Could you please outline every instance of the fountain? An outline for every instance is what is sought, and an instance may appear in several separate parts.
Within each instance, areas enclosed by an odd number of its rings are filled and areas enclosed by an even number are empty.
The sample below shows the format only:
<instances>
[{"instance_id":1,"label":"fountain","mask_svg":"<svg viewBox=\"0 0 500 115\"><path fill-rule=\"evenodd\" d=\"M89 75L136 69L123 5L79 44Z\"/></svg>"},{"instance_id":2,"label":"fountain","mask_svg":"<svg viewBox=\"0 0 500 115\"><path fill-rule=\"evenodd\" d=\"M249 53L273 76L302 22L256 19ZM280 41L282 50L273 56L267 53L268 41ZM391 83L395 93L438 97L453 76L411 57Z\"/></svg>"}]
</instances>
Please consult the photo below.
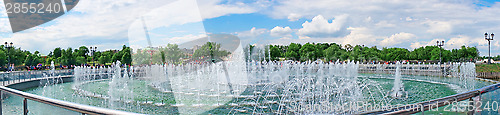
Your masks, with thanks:
<instances>
[{"instance_id":1,"label":"fountain","mask_svg":"<svg viewBox=\"0 0 500 115\"><path fill-rule=\"evenodd\" d=\"M452 76L457 76L459 80L450 81L447 79L412 76L405 77L402 73L402 65L399 61L394 65L387 65L377 64L375 72L394 73L390 76L380 74L375 76L358 74L360 63L351 61L347 62L339 61L335 62L311 61L304 62L286 61L263 61L251 60L247 62L240 60L227 61L214 63L197 63L136 66L121 68L120 62L116 62L111 68L99 68L79 67L75 68L74 90L80 95L108 100L109 108L124 110L131 110L129 106L136 105L140 107L163 107L174 108L176 112L183 114L198 114L211 113L215 114L228 113L236 114L245 113L276 113L299 114L354 114L365 111L365 107L353 107L337 108L341 106L346 106L358 102L393 104L408 104L427 100L469 90L476 85L471 76L475 75L473 68L473 63L456 63L450 66ZM411 65L405 64L404 74L435 75L424 71L415 71L422 68L435 69L437 65ZM405 89L406 85L417 87L429 87L440 86L439 92L450 92L439 95L428 93L422 89L415 88ZM94 93L99 91L87 88L91 85L106 84L110 87L102 87L109 91L103 95ZM96 80L91 74L98 75L103 73L111 74L111 79ZM161 98L149 97L153 95L161 95L168 98ZM394 70L382 69L383 68L395 68ZM138 87L133 84L144 84ZM141 93L152 93L147 95ZM393 88L383 88L389 86ZM148 87L155 90L146 89Z\"/></svg>"},{"instance_id":2,"label":"fountain","mask_svg":"<svg viewBox=\"0 0 500 115\"><path fill-rule=\"evenodd\" d=\"M115 109L122 108L125 106L123 102L127 102L128 103L132 102L133 98L132 98L134 93L132 89L131 91L129 84L130 86L132 79L128 74L127 68L121 69L121 65L120 61L117 61L113 66L114 72L113 70L113 75L109 83L108 93L111 106L111 107ZM122 72L123 70L123 74L122 76Z\"/></svg>"},{"instance_id":3,"label":"fountain","mask_svg":"<svg viewBox=\"0 0 500 115\"><path fill-rule=\"evenodd\" d=\"M405 93L404 89L403 84L401 81L401 64L399 61L396 63L396 67L394 83L392 90L391 96L394 98L398 98L402 97ZM406 94L406 98L408 98L407 96Z\"/></svg>"},{"instance_id":4,"label":"fountain","mask_svg":"<svg viewBox=\"0 0 500 115\"><path fill-rule=\"evenodd\" d=\"M482 87L489 84L474 80L475 72L473 63L453 63L444 65L444 73L439 64L403 64L399 62L395 64L368 64L369 68L364 68L367 64L351 61L324 62L320 60L300 62L296 61L273 61L266 57L264 51L255 49L253 54L244 54L243 50L238 50L227 61L213 62L197 62L178 64L161 64L126 66L122 65L119 61L114 63L109 67L91 67L83 66L74 68L74 79L72 83L54 84L43 84L43 87L27 91L37 94L58 99L96 106L148 114L300 114L356 114L373 110L374 105L385 107L391 105L416 103L467 91L478 87ZM448 77L424 76L427 75L438 75L437 72L450 74ZM367 106L356 106L360 102ZM358 72L372 72L367 74Z\"/></svg>"}]
</instances>

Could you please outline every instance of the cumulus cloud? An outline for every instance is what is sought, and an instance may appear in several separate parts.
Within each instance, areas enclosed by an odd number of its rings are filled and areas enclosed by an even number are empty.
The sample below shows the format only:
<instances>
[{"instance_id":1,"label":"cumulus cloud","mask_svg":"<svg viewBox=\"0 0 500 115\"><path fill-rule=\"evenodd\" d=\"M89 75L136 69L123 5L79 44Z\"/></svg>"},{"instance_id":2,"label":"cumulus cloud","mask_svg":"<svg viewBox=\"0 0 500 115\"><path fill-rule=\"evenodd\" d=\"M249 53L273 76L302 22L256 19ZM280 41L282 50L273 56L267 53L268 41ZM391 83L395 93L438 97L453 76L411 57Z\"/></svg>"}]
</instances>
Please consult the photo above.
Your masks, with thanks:
<instances>
[{"instance_id":1,"label":"cumulus cloud","mask_svg":"<svg viewBox=\"0 0 500 115\"><path fill-rule=\"evenodd\" d=\"M402 33L397 33L393 35L390 36L390 37L383 39L380 43L381 46L391 46L415 40L416 36L416 35L410 33L400 32Z\"/></svg>"},{"instance_id":2,"label":"cumulus cloud","mask_svg":"<svg viewBox=\"0 0 500 115\"><path fill-rule=\"evenodd\" d=\"M269 31L266 29L261 29L263 28L258 29L254 27L249 31L237 33L238 36L245 37L255 37L263 34Z\"/></svg>"},{"instance_id":3,"label":"cumulus cloud","mask_svg":"<svg viewBox=\"0 0 500 115\"><path fill-rule=\"evenodd\" d=\"M56 47L78 47L82 45L102 46L99 50L112 49L119 49L123 44L128 44L127 33L130 25L142 17L144 17L147 21L149 31L157 28L190 23L199 22L206 19L232 14L250 13L255 12L257 7L266 7L261 5L267 2L247 4L238 2L230 3L226 3L221 0L149 0L145 1L139 0L108 0L92 1L82 0L71 11L47 24L38 27L13 34L10 36L1 35L0 41L10 41L15 42L16 46L28 50L33 51L38 50L47 55L50 50ZM1 12L0 25L5 25L0 28L0 32L11 32L5 12ZM4 6L1 4L0 11L5 11ZM155 16L154 18L143 15L148 14ZM150 14L151 11L157 14ZM189 34L198 35L193 33Z\"/></svg>"},{"instance_id":4,"label":"cumulus cloud","mask_svg":"<svg viewBox=\"0 0 500 115\"><path fill-rule=\"evenodd\" d=\"M294 22L301 19L309 20L301 24L301 29L291 25L282 25L278 28L273 25L269 26L274 28L253 28L247 31L240 32L228 31L244 38L248 41L262 41L270 36L275 38L270 38L267 43L282 43L290 41L305 42L332 42L356 44L394 46L410 48L426 45L434 45L436 37L450 42L444 47L477 46L481 52L487 52L487 43L482 37L483 32L494 32L500 29L499 19L500 3L494 3L487 7L475 6L476 1L455 1L451 0L411 1L398 0L380 1L353 0L345 1L317 0L313 2L306 0L258 0L254 2L249 2L217 0L196 0L200 14L182 17L171 17L176 13L190 12L195 9L186 8L182 10L161 10L159 15L165 18L151 19L146 23L163 23L158 25L149 24L152 28L163 27L174 24L185 24L201 21L197 16L201 16L201 20L224 16L231 14L262 13L274 19L282 19ZM10 37L3 37L1 41L11 41L15 42L24 49L37 50L47 53L46 49L52 49L56 47L73 47L81 45L103 45L103 49L110 48L118 48L122 45L127 43L127 27L145 13L176 1L174 0L150 0L146 1L132 0L120 0L116 1L82 1L68 14L54 20L52 24L15 34ZM2 18L0 33L9 31L7 19ZM393 40L406 35L411 37L410 33L416 37L400 43ZM499 49L498 40L492 43L492 49ZM278 37L278 35L285 36L296 34L298 38ZM161 21L169 18L173 22ZM176 7L182 7L187 5L180 4ZM279 28L285 33L278 33ZM0 11L4 11L2 6L0 4ZM32 44L43 44L37 47ZM4 12L0 16L7 16ZM288 26L292 32L288 33ZM195 36L199 34L189 33Z\"/></svg>"},{"instance_id":5,"label":"cumulus cloud","mask_svg":"<svg viewBox=\"0 0 500 115\"><path fill-rule=\"evenodd\" d=\"M487 42L483 39L485 38L476 37L472 37L463 35L458 35L458 36L451 38L447 41L445 41L445 46L443 47L451 49L454 48L460 48L460 47L465 45L466 46L474 47L487 46Z\"/></svg>"},{"instance_id":6,"label":"cumulus cloud","mask_svg":"<svg viewBox=\"0 0 500 115\"><path fill-rule=\"evenodd\" d=\"M428 26L428 30L426 32L434 34L448 34L452 32L452 30L453 26L452 26L451 22L441 21L431 21L429 20L422 23L423 24Z\"/></svg>"},{"instance_id":7,"label":"cumulus cloud","mask_svg":"<svg viewBox=\"0 0 500 115\"><path fill-rule=\"evenodd\" d=\"M135 46L131 48L143 48L149 46L149 44L147 41L147 37L144 30L146 26L147 27L150 40L153 47L161 46L168 44L178 44L190 41L196 38L202 38L199 36L206 36L205 31L197 4L195 0L181 0L162 6L142 15L142 16L131 23L128 29L128 41L130 46Z\"/></svg>"},{"instance_id":8,"label":"cumulus cloud","mask_svg":"<svg viewBox=\"0 0 500 115\"><path fill-rule=\"evenodd\" d=\"M298 14L292 13L288 15L289 22L290 21L296 21L300 19L302 17Z\"/></svg>"},{"instance_id":9,"label":"cumulus cloud","mask_svg":"<svg viewBox=\"0 0 500 115\"><path fill-rule=\"evenodd\" d=\"M271 28L270 34L271 36L276 37L289 37L287 38L291 37L292 30L291 28L287 26L288 27L283 27L278 26L274 27L272 30Z\"/></svg>"},{"instance_id":10,"label":"cumulus cloud","mask_svg":"<svg viewBox=\"0 0 500 115\"><path fill-rule=\"evenodd\" d=\"M256 2L252 3L245 3L237 1L232 1L225 4L221 4L222 0L197 0L198 2L199 8L203 10L201 10L201 14L204 19L208 19L226 15L231 14L239 14L252 13L257 11L261 7L266 7L269 2L263 1Z\"/></svg>"},{"instance_id":11,"label":"cumulus cloud","mask_svg":"<svg viewBox=\"0 0 500 115\"><path fill-rule=\"evenodd\" d=\"M487 48L487 40L486 42L483 38L477 37L472 37L464 35L458 35L449 39L445 39L441 38L437 39L433 39L429 41L418 41L411 43L411 46L410 46L412 49L424 46L435 46L437 41L443 41L445 42L443 48L448 49L454 49L461 48L461 46L474 47L483 48Z\"/></svg>"},{"instance_id":12,"label":"cumulus cloud","mask_svg":"<svg viewBox=\"0 0 500 115\"><path fill-rule=\"evenodd\" d=\"M392 23L387 22L389 21L384 20L382 21L381 21L375 24L376 27L387 28L396 27L396 25Z\"/></svg>"},{"instance_id":13,"label":"cumulus cloud","mask_svg":"<svg viewBox=\"0 0 500 115\"><path fill-rule=\"evenodd\" d=\"M324 29L308 32L302 31L297 34L300 38L312 40L318 38L334 38L352 36L372 36L385 37L382 39L378 39L373 42L380 42L396 33L411 33L418 37L415 41L411 41L407 43L400 43L401 47L410 48L428 44L429 40L437 38L448 40L454 43L453 47L464 45L471 46L477 46L481 52L487 52L488 48L476 41L475 37L480 37L482 33L500 30L500 23L497 23L500 16L497 12L500 11L500 2L492 3L486 7L477 5L478 1L455 1L451 0L409 1L400 0L378 1L354 0L345 1L317 0L313 2L305 0L287 0L285 1L277 1L279 5L275 5L264 13L271 17L278 19L282 19L295 20L304 18L309 20L314 17L315 19L319 14L326 19L332 19L337 16L345 14L349 14L349 18L343 25L347 28L351 27L358 28L365 28L373 33L363 34L365 35L353 34L347 34L340 36L325 36L326 32L333 29ZM492 43L492 48L499 48ZM466 41L466 36L470 37ZM389 44L385 43L385 45L392 46Z\"/></svg>"},{"instance_id":14,"label":"cumulus cloud","mask_svg":"<svg viewBox=\"0 0 500 115\"><path fill-rule=\"evenodd\" d=\"M448 42L444 40L446 39L432 39L434 40L426 41L422 41L412 42L410 46L411 49L415 49L421 47L429 46L433 46L436 45L437 40L438 41L443 41ZM446 48L445 46L444 48Z\"/></svg>"},{"instance_id":15,"label":"cumulus cloud","mask_svg":"<svg viewBox=\"0 0 500 115\"><path fill-rule=\"evenodd\" d=\"M340 39L337 43L348 44L353 44L373 45L377 45L375 44L378 38L379 39L384 38L382 37L373 35L371 30L367 29L369 28L362 27L354 28L355 27L346 28L352 32L348 35ZM334 42L335 42L335 40L331 40Z\"/></svg>"},{"instance_id":16,"label":"cumulus cloud","mask_svg":"<svg viewBox=\"0 0 500 115\"><path fill-rule=\"evenodd\" d=\"M269 30L261 28L256 28L254 27L247 31L238 32L232 33L241 39L242 44L248 44L252 42L253 43L258 43L263 44L264 42L267 43L269 42L264 41L265 37L261 37L265 34L269 34Z\"/></svg>"},{"instance_id":17,"label":"cumulus cloud","mask_svg":"<svg viewBox=\"0 0 500 115\"><path fill-rule=\"evenodd\" d=\"M38 27L15 33L10 38L3 38L2 41L13 41L17 47L20 47L26 50L35 51L35 50L40 51L44 54L48 54L50 50L56 47L60 47L64 48L71 47L78 47L83 45L88 46L98 46L99 50L116 49L127 43L127 30L129 25L140 16L153 9L173 2L175 0L152 0L147 2L134 0L121 0L119 1L80 1L71 11L64 15Z\"/></svg>"},{"instance_id":18,"label":"cumulus cloud","mask_svg":"<svg viewBox=\"0 0 500 115\"><path fill-rule=\"evenodd\" d=\"M331 21L331 23L324 17L321 15L317 15L310 21L312 22L307 21L302 24L303 28L299 29L298 31L298 35L302 36L315 37L319 37L336 36L340 36L345 30L345 24L347 20L348 15L342 15L336 16L334 20Z\"/></svg>"}]
</instances>

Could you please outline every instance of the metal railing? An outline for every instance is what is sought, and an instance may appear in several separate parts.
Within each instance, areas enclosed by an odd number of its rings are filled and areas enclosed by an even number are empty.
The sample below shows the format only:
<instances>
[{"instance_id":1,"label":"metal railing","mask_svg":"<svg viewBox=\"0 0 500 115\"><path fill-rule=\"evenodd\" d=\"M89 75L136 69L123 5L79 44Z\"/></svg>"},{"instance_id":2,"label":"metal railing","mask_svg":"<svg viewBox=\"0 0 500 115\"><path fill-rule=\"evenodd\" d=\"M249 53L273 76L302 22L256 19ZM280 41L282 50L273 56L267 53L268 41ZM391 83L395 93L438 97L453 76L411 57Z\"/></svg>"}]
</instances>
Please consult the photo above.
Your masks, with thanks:
<instances>
[{"instance_id":1,"label":"metal railing","mask_svg":"<svg viewBox=\"0 0 500 115\"><path fill-rule=\"evenodd\" d=\"M480 73L476 73L479 75L477 76L481 78L494 79L500 79L500 72L482 72Z\"/></svg>"},{"instance_id":2,"label":"metal railing","mask_svg":"<svg viewBox=\"0 0 500 115\"><path fill-rule=\"evenodd\" d=\"M135 113L127 112L116 110L108 109L84 105L70 102L54 99L41 96L24 92L10 88L4 86L0 86L0 89L1 93L7 93L16 95L21 97L24 98L23 102L23 106L24 110L23 111L24 115L27 115L28 113L27 103L27 99L54 106L70 110L84 114L109 114L118 115L116 114L123 115L134 115L138 113ZM0 111L2 110L0 104Z\"/></svg>"},{"instance_id":3,"label":"metal railing","mask_svg":"<svg viewBox=\"0 0 500 115\"><path fill-rule=\"evenodd\" d=\"M84 114L103 114L124 115L135 115L139 113L134 113L122 111L103 108L86 105L79 104L60 100L50 98L28 93L7 87L5 86L24 82L43 79L47 76L41 76L41 74L46 74L47 71L25 71L23 72L18 72L0 73L0 77L2 82L2 86L0 86L0 100L4 100L3 99L5 93L16 95L23 98L23 114L26 115L28 114L28 105L27 100L30 100L58 107L77 112ZM63 73L58 75L65 75L64 72L69 72L69 74L72 74L72 70L61 70L54 73ZM3 113L2 108L1 101L0 104L0 115ZM64 77L66 76L61 76Z\"/></svg>"},{"instance_id":4,"label":"metal railing","mask_svg":"<svg viewBox=\"0 0 500 115\"><path fill-rule=\"evenodd\" d=\"M434 64L402 64L400 69L401 73L401 74L408 75L412 75L433 76L441 76L445 74L446 74L446 70L449 70L450 66L450 64L440 64L442 65ZM398 65L392 64L359 64L359 73L365 73L386 74L395 74L397 66Z\"/></svg>"},{"instance_id":5,"label":"metal railing","mask_svg":"<svg viewBox=\"0 0 500 115\"><path fill-rule=\"evenodd\" d=\"M4 72L0 72L0 81L2 81L2 84L0 85L4 86L15 83L32 80L34 79L47 77L51 74L54 74L50 76L74 75L73 74L73 70L72 69L68 69L66 70L56 70L52 73L50 70L46 70L28 71L20 71Z\"/></svg>"},{"instance_id":6,"label":"metal railing","mask_svg":"<svg viewBox=\"0 0 500 115\"><path fill-rule=\"evenodd\" d=\"M466 92L453 95L436 99L417 103L401 106L389 109L390 110L382 110L366 112L364 113L359 113L362 114L406 114L413 114L426 111L432 109L444 106L461 101L469 99L469 100L474 102L473 97L479 96L486 93L491 92L495 90L500 89L500 83L495 84L491 85L478 89ZM475 112L473 111L467 111L470 112ZM470 103L468 104L472 104L474 103Z\"/></svg>"}]
</instances>

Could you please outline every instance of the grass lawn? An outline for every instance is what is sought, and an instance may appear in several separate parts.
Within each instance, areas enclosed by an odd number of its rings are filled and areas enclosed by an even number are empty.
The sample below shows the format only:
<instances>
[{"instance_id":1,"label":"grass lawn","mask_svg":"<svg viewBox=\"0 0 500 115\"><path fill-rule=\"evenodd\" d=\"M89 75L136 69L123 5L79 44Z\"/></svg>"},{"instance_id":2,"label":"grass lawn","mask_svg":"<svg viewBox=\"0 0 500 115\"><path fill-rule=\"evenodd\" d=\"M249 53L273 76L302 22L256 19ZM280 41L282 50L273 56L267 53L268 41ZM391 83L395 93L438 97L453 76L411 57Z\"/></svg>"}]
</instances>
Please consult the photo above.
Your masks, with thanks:
<instances>
[{"instance_id":1,"label":"grass lawn","mask_svg":"<svg viewBox=\"0 0 500 115\"><path fill-rule=\"evenodd\" d=\"M481 72L500 72L500 64L477 64L476 67L476 72L480 73Z\"/></svg>"}]
</instances>

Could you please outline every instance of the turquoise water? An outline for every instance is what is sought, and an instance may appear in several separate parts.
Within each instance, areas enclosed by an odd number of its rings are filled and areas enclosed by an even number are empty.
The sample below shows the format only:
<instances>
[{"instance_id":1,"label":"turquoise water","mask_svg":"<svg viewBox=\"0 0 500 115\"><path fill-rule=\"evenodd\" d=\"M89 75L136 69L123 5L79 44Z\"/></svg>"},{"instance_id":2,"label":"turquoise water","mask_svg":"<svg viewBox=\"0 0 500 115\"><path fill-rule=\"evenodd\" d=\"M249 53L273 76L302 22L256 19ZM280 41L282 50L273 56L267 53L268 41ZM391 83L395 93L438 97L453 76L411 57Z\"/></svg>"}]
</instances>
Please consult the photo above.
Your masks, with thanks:
<instances>
[{"instance_id":1,"label":"turquoise water","mask_svg":"<svg viewBox=\"0 0 500 115\"><path fill-rule=\"evenodd\" d=\"M176 104L176 99L172 92L161 92L149 86L146 81L138 80L134 80L132 83L133 94L130 94L134 99L125 103L125 101L113 102L103 98L91 97L75 93L72 87L73 83L65 83L25 90L26 92L61 100L99 107L115 109L133 112L149 114L178 114L178 108L172 105ZM410 104L452 95L460 92L467 88L455 87L463 85L460 78L440 77L416 76L403 76L403 84L409 98L403 98L399 99L389 98L387 96L391 89L394 81L389 75L361 74L358 80L361 84L367 84L362 92L365 101L371 103L385 102L392 104ZM31 101L28 101L28 108L31 114L80 114L74 112ZM3 101L2 106L5 114L22 114L22 99L16 96L10 96ZM82 85L82 89L94 93L91 95L108 95L109 80L103 80ZM234 106L229 104L241 101L245 101L240 98L234 98L229 102L227 102L212 110L203 112L207 114L220 114L235 113L248 114L248 112L234 112ZM499 98L500 91L496 91L491 93L486 94L481 97L482 102L500 102ZM475 81L468 82L473 88L469 87L469 89L484 87L493 83L473 80ZM263 87L256 86L245 91L241 95L251 95L254 90ZM189 99L196 100L201 96L191 95L185 95L184 99ZM488 111L483 111L484 114L497 114L499 110L495 111L492 110ZM425 112L428 113L457 113L455 112L438 111L436 112ZM200 99L203 100L215 99L206 97ZM278 106L271 105L269 108L278 108ZM270 100L279 100L278 96ZM190 109L196 110L197 106ZM275 91L279 94L280 91Z\"/></svg>"}]
</instances>

